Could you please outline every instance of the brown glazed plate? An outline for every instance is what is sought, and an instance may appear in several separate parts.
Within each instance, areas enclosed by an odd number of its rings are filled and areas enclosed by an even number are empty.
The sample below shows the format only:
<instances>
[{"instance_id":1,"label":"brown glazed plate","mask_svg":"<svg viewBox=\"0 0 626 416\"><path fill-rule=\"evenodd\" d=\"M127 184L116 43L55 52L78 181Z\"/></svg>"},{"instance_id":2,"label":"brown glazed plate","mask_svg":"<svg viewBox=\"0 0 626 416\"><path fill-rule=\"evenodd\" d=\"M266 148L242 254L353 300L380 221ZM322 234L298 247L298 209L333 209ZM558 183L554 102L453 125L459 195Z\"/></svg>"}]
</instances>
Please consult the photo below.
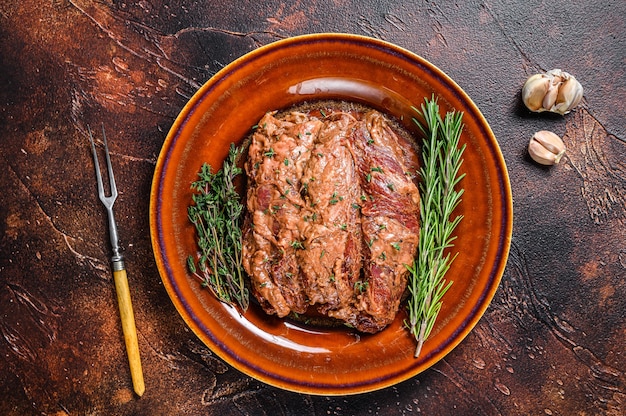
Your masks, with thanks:
<instances>
[{"instance_id":1,"label":"brown glazed plate","mask_svg":"<svg viewBox=\"0 0 626 416\"><path fill-rule=\"evenodd\" d=\"M168 134L157 162L150 199L150 229L155 259L165 288L185 322L208 347L226 362L246 374L273 386L301 393L331 395L362 393L394 385L427 369L447 354L464 339L481 317L497 289L508 257L512 228L512 200L507 170L497 142L483 115L463 90L437 67L405 49L376 39L344 34L314 34L285 39L254 50L225 67L200 88L183 109ZM461 140L466 146L462 171L467 177L461 182L466 192L456 212L465 216L457 229L455 247L459 254L447 275L454 283L446 295L438 320L418 359L414 358L415 342L403 325L407 313L402 309L393 323L376 335L363 335L346 328L328 329L299 324L267 315L253 303L243 316L238 311L219 302L188 273L185 263L188 255L197 251L195 230L188 220L187 211L192 195L191 185L204 161L216 168L221 166L231 142L240 143L250 132L253 125L268 111L317 100L336 99L367 104L399 120L414 132L412 105L419 106L434 94L444 112L453 109L464 112L464 129Z\"/></svg>"}]
</instances>

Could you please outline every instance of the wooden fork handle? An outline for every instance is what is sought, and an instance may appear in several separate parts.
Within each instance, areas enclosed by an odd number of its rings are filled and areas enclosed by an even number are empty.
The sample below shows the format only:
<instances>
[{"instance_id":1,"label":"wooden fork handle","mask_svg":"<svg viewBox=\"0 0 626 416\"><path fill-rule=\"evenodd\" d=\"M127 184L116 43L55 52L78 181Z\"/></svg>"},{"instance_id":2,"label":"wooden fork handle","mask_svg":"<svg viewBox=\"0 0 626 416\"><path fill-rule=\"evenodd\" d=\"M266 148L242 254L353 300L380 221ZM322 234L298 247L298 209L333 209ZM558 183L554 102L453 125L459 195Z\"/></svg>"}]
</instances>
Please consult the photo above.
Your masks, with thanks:
<instances>
[{"instance_id":1,"label":"wooden fork handle","mask_svg":"<svg viewBox=\"0 0 626 416\"><path fill-rule=\"evenodd\" d=\"M114 270L113 272L122 326L132 379L134 390L138 396L142 396L145 390L142 368L139 351L137 335L127 276L126 270L123 268L120 270Z\"/></svg>"}]
</instances>

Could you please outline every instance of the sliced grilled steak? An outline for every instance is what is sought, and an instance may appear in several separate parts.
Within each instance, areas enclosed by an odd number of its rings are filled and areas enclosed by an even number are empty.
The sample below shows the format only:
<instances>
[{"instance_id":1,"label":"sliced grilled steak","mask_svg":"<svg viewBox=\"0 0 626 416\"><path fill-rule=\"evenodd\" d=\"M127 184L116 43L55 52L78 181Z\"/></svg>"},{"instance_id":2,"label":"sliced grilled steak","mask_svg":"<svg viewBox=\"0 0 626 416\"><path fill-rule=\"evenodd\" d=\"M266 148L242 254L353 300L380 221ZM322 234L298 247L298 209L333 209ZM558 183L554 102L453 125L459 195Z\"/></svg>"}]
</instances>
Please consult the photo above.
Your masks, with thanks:
<instances>
[{"instance_id":1,"label":"sliced grilled steak","mask_svg":"<svg viewBox=\"0 0 626 416\"><path fill-rule=\"evenodd\" d=\"M392 131L381 114L376 112L371 112L365 115L365 120L354 130L351 141L360 177L361 188L364 196L361 211L361 222L363 237L363 279L359 285L356 295L358 300L357 309L360 313L355 318L358 322L355 326L365 332L377 332L393 320L398 310L401 298L407 284L407 271L405 265L411 264L417 249L419 233L419 192L408 173L410 168L403 163L402 147L398 144L402 139Z\"/></svg>"},{"instance_id":2,"label":"sliced grilled steak","mask_svg":"<svg viewBox=\"0 0 626 416\"><path fill-rule=\"evenodd\" d=\"M358 176L346 133L355 124L355 118L347 114L339 114L334 120L325 122L312 149L311 158L305 169L302 180L306 211L302 218L303 224L304 249L297 252L301 271L306 283L308 299L312 305L318 305L318 311L329 316L344 320L353 313L353 286L359 278L361 266L361 232L359 207L356 203L359 197Z\"/></svg>"},{"instance_id":3,"label":"sliced grilled steak","mask_svg":"<svg viewBox=\"0 0 626 416\"><path fill-rule=\"evenodd\" d=\"M254 295L266 312L283 318L292 312L303 314L312 308L317 312L350 325L360 331L372 333L380 331L395 318L407 283L406 265L412 262L417 249L419 229L419 193L413 180L418 164L418 157L411 143L392 129L387 119L379 112L338 111L328 115L293 112L277 118L275 113L265 114L253 136L246 165L248 179L247 216L244 227L243 266L250 277Z\"/></svg>"},{"instance_id":4,"label":"sliced grilled steak","mask_svg":"<svg viewBox=\"0 0 626 416\"><path fill-rule=\"evenodd\" d=\"M310 156L310 150L322 124L319 120L309 119L300 113L292 113L282 121L277 119L269 112L261 120L249 148L246 169L248 176L248 186L247 205L249 218L245 223L243 247L243 265L253 281L253 292L265 310L283 317L291 312L304 313L308 307L308 299L295 254L303 237L300 230L300 211L305 203L299 193L303 171Z\"/></svg>"}]
</instances>

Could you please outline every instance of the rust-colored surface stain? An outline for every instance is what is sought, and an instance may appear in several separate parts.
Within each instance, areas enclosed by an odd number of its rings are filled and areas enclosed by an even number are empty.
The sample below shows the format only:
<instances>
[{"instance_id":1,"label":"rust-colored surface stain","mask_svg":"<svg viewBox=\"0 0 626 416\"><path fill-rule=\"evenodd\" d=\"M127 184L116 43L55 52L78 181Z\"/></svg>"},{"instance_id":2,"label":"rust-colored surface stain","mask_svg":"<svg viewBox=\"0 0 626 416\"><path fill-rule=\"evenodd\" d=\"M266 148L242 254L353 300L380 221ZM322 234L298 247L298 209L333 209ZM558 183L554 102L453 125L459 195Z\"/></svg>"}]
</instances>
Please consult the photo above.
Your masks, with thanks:
<instances>
[{"instance_id":1,"label":"rust-colored surface stain","mask_svg":"<svg viewBox=\"0 0 626 416\"><path fill-rule=\"evenodd\" d=\"M0 3L0 399L0 415L145 415L250 414L254 415L541 414L626 414L626 295L626 78L624 74L626 4L575 3L563 0L541 4L467 1L453 4L429 1L312 1L308 2L118 1L66 0L44 2L28 0ZM508 166L514 203L514 225L511 251L502 282L483 318L460 345L428 370L398 385L362 395L329 398L292 393L268 386L237 371L216 356L187 327L164 290L152 253L148 213L151 182L159 153L172 123L190 97L217 71L244 54L278 39L315 32L347 32L389 41L422 56L443 70L466 91L491 125ZM97 196L86 125L105 127L120 195L116 203L116 215L128 271L146 383L146 393L140 399L133 394L110 268L106 216ZM566 117L529 113L520 102L520 90L527 76L558 67L575 75L585 89L583 104ZM546 128L562 137L569 151L558 166L547 168L535 165L525 152L530 135Z\"/></svg>"}]
</instances>

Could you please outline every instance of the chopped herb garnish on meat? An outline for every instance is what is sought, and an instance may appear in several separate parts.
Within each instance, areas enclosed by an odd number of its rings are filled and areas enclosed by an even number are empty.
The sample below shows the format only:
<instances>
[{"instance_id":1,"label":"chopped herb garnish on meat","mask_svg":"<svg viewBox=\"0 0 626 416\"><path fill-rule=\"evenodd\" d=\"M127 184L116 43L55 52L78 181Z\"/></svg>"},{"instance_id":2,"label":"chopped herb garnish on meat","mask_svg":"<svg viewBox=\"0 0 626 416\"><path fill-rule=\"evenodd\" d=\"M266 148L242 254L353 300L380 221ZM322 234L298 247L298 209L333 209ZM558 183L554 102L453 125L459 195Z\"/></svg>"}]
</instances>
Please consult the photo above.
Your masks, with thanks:
<instances>
[{"instance_id":1,"label":"chopped herb garnish on meat","mask_svg":"<svg viewBox=\"0 0 626 416\"><path fill-rule=\"evenodd\" d=\"M356 292L360 294L364 293L367 289L369 286L369 282L366 281L364 282L360 280L357 280L354 285L355 289Z\"/></svg>"},{"instance_id":2,"label":"chopped herb garnish on meat","mask_svg":"<svg viewBox=\"0 0 626 416\"><path fill-rule=\"evenodd\" d=\"M376 172L383 173L383 169L382 168L377 166L378 167L372 167L371 170L372 172Z\"/></svg>"},{"instance_id":3,"label":"chopped herb garnish on meat","mask_svg":"<svg viewBox=\"0 0 626 416\"><path fill-rule=\"evenodd\" d=\"M283 163L284 163L285 166L289 166L289 159L287 158L285 158Z\"/></svg>"},{"instance_id":4,"label":"chopped herb garnish on meat","mask_svg":"<svg viewBox=\"0 0 626 416\"><path fill-rule=\"evenodd\" d=\"M387 186L388 189L392 191L395 191L395 187L393 183L388 183Z\"/></svg>"},{"instance_id":5,"label":"chopped herb garnish on meat","mask_svg":"<svg viewBox=\"0 0 626 416\"><path fill-rule=\"evenodd\" d=\"M269 150L264 153L264 156L271 158L276 154L273 148L270 148Z\"/></svg>"},{"instance_id":6,"label":"chopped herb garnish on meat","mask_svg":"<svg viewBox=\"0 0 626 416\"><path fill-rule=\"evenodd\" d=\"M290 243L290 246L295 249L304 249L304 245L299 240L295 240Z\"/></svg>"},{"instance_id":7,"label":"chopped herb garnish on meat","mask_svg":"<svg viewBox=\"0 0 626 416\"><path fill-rule=\"evenodd\" d=\"M395 250L399 251L401 248L400 243L396 242L392 243L391 244L391 245Z\"/></svg>"}]
</instances>

